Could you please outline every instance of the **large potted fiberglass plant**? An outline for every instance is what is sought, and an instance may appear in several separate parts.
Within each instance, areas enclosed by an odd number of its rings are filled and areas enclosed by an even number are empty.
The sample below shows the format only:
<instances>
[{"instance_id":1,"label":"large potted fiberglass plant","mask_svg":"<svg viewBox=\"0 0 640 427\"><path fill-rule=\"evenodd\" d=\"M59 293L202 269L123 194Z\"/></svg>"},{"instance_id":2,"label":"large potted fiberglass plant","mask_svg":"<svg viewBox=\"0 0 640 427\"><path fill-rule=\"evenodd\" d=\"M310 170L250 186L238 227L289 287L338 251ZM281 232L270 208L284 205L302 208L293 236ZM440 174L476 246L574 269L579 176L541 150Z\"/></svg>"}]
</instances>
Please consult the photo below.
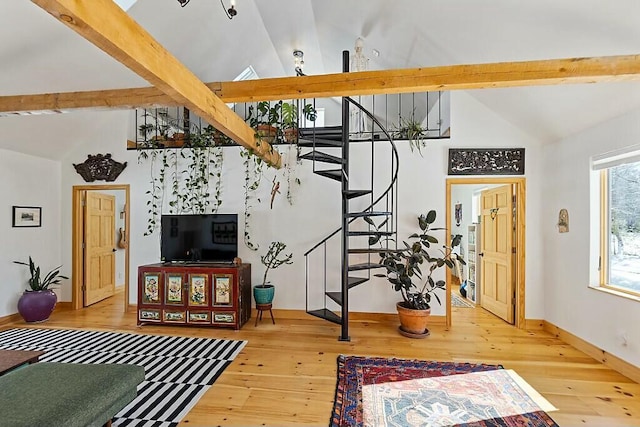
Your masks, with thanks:
<instances>
[{"instance_id":1,"label":"large potted fiberglass plant","mask_svg":"<svg viewBox=\"0 0 640 427\"><path fill-rule=\"evenodd\" d=\"M30 276L28 283L29 286L22 295L18 302L18 311L26 322L41 322L47 320L51 314L57 302L57 297L54 291L49 286L60 283L60 279L68 279L68 277L60 274L60 266L56 267L45 275L42 274L39 266L36 266L31 257L29 257L29 262L14 261L14 263L29 266Z\"/></svg>"},{"instance_id":2,"label":"large potted fiberglass plant","mask_svg":"<svg viewBox=\"0 0 640 427\"><path fill-rule=\"evenodd\" d=\"M432 210L418 217L418 224L420 231L409 236L411 243L404 242L404 248L394 251L381 252L381 262L387 270L385 274L376 274L377 277L385 277L392 285L394 290L401 294L403 300L396 304L401 324L399 330L402 335L414 338L423 338L429 334L427 327L430 312L432 297L441 305L437 291L445 290L446 284L444 280L435 280L432 275L442 267L455 268L455 259L465 266L464 260L454 252L454 248L460 244L462 236L458 235L453 236L448 244L441 244L431 232L445 229L431 227L436 218L436 211Z\"/></svg>"},{"instance_id":3,"label":"large potted fiberglass plant","mask_svg":"<svg viewBox=\"0 0 640 427\"><path fill-rule=\"evenodd\" d=\"M263 305L272 304L275 293L275 289L274 285L267 281L268 272L277 268L284 264L292 264L293 253L285 254L281 253L286 249L286 244L276 241L270 243L270 245L265 255L261 256L261 261L265 268L262 284L257 285L253 288L254 298L257 305Z\"/></svg>"}]
</instances>

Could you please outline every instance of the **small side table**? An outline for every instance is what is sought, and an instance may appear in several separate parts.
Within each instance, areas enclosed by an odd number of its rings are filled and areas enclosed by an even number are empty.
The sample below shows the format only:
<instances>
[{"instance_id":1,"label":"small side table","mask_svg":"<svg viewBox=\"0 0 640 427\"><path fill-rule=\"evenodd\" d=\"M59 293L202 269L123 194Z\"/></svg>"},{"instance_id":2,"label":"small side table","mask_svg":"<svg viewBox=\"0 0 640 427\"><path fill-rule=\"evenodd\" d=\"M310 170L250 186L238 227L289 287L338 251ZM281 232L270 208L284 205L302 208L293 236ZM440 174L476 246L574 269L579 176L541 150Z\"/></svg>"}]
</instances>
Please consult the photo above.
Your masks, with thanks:
<instances>
[{"instance_id":1,"label":"small side table","mask_svg":"<svg viewBox=\"0 0 640 427\"><path fill-rule=\"evenodd\" d=\"M258 320L262 321L262 318L263 312L268 310L270 314L272 321L273 324L275 324L274 315L273 317L272 309L272 305L271 303L269 304L256 304L256 311L257 309L255 325L253 326L257 326Z\"/></svg>"}]
</instances>

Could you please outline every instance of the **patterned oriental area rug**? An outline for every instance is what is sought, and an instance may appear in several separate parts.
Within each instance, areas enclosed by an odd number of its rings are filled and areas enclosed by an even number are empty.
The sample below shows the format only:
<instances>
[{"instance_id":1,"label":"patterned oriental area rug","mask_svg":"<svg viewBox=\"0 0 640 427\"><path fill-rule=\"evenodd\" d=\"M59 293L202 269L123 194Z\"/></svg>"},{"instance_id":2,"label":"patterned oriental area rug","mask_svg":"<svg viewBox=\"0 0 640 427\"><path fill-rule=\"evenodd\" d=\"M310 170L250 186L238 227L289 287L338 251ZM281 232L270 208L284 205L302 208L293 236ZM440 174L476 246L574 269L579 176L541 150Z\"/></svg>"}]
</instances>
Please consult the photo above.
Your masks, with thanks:
<instances>
[{"instance_id":1,"label":"patterned oriental area rug","mask_svg":"<svg viewBox=\"0 0 640 427\"><path fill-rule=\"evenodd\" d=\"M469 302L461 296L455 293L455 292L451 292L451 304L453 307L457 307L472 308L474 307L472 303Z\"/></svg>"},{"instance_id":2,"label":"patterned oriental area rug","mask_svg":"<svg viewBox=\"0 0 640 427\"><path fill-rule=\"evenodd\" d=\"M494 365L348 356L340 355L338 359L338 375L334 405L330 426L406 426L417 425L424 426L515 427L528 426L533 427L558 426L541 408L548 410L555 409L523 381L519 382L517 375L489 373L503 368L499 365ZM447 380L433 381L438 384L429 384L430 379L448 376ZM478 399L473 393L482 394Z\"/></svg>"},{"instance_id":3,"label":"patterned oriental area rug","mask_svg":"<svg viewBox=\"0 0 640 427\"><path fill-rule=\"evenodd\" d=\"M176 426L246 345L246 341L195 338L57 329L34 329L18 328L0 332L0 349L46 351L40 358L40 362L82 363L91 364L112 363L143 365L145 371L145 379L138 388L138 396L113 419L113 426L143 426L171 427Z\"/></svg>"}]
</instances>

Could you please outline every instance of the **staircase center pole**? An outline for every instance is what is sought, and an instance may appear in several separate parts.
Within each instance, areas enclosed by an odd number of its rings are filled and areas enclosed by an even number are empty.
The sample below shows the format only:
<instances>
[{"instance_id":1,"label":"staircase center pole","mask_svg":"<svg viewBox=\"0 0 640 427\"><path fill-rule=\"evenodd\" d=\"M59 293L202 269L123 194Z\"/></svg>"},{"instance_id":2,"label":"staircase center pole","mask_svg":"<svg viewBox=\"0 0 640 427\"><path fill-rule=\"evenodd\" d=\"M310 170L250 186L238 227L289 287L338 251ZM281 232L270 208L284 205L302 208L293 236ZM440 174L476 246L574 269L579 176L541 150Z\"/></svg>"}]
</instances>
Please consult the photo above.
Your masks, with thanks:
<instances>
[{"instance_id":1,"label":"staircase center pole","mask_svg":"<svg viewBox=\"0 0 640 427\"><path fill-rule=\"evenodd\" d=\"M341 184L342 218L342 240L341 291L342 295L341 316L341 334L338 341L350 341L349 332L349 307L348 298L349 294L348 281L348 235L349 219L347 215L349 210L349 205L347 195L349 188L349 131L350 127L349 118L349 103L344 96L342 99L342 155L343 159ZM345 49L342 53L343 68L343 72L349 73L349 51Z\"/></svg>"}]
</instances>

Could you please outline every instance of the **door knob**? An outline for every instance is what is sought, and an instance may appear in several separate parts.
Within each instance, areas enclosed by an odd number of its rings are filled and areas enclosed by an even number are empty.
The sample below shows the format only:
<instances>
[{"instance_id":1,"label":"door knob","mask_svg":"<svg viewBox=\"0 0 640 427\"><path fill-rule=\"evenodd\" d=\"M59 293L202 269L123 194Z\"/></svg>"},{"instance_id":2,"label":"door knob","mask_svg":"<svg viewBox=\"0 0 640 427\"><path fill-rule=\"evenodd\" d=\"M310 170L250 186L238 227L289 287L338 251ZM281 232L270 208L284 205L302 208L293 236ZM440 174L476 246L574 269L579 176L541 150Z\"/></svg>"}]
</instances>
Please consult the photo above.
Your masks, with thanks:
<instances>
[{"instance_id":1,"label":"door knob","mask_svg":"<svg viewBox=\"0 0 640 427\"><path fill-rule=\"evenodd\" d=\"M113 247L112 252L116 252L116 249L114 248Z\"/></svg>"},{"instance_id":2,"label":"door knob","mask_svg":"<svg viewBox=\"0 0 640 427\"><path fill-rule=\"evenodd\" d=\"M484 253L482 252L481 251L478 255L482 257L484 256Z\"/></svg>"}]
</instances>

